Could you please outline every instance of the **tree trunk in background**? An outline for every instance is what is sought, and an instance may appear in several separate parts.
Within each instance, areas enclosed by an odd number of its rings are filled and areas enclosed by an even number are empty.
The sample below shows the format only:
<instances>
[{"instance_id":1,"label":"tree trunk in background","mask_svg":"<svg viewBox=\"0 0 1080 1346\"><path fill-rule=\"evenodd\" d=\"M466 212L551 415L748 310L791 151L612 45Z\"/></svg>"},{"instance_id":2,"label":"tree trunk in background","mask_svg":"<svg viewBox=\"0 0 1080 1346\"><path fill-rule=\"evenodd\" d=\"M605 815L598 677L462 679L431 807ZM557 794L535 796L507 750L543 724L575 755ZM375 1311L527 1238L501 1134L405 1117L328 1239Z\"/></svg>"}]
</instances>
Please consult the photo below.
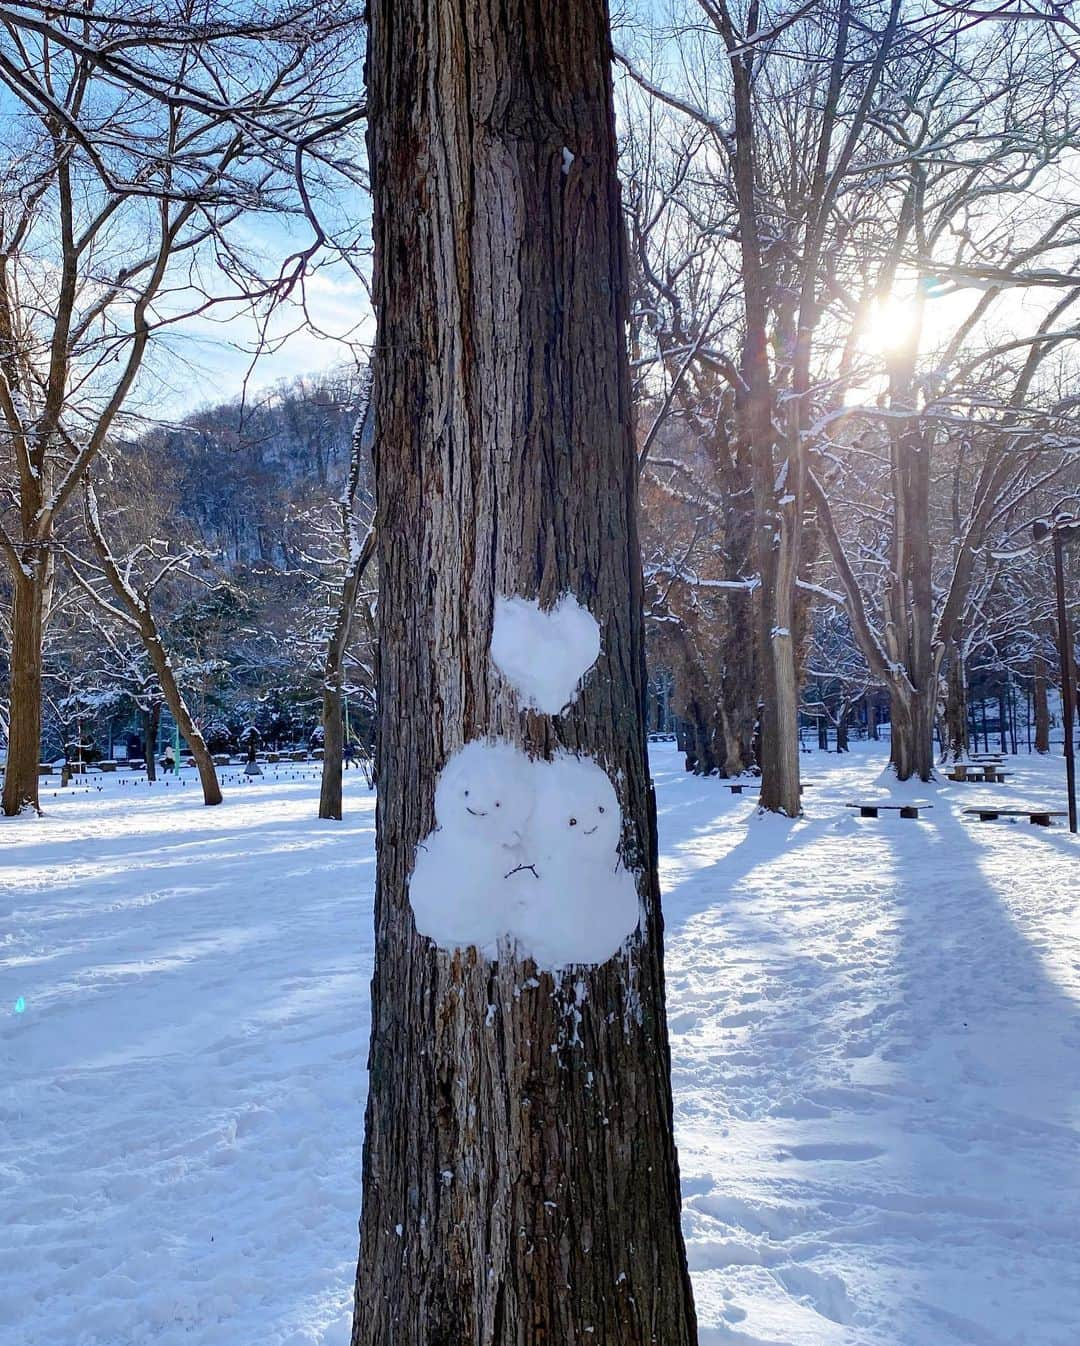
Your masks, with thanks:
<instances>
[{"instance_id":1,"label":"tree trunk in background","mask_svg":"<svg viewBox=\"0 0 1080 1346\"><path fill-rule=\"evenodd\" d=\"M726 604L726 633L723 647L724 659L720 682L720 723L717 747L723 749L723 758L718 764L722 777L740 776L754 765L753 742L759 695L759 686L755 619L756 605L750 593L731 595Z\"/></svg>"},{"instance_id":2,"label":"tree trunk in background","mask_svg":"<svg viewBox=\"0 0 1080 1346\"><path fill-rule=\"evenodd\" d=\"M39 810L39 772L41 743L42 645L45 584L37 568L44 563L38 559L31 574L12 573L13 601L10 664L11 673L9 737L3 787L2 805L4 816L14 816L25 810Z\"/></svg>"},{"instance_id":3,"label":"tree trunk in background","mask_svg":"<svg viewBox=\"0 0 1080 1346\"><path fill-rule=\"evenodd\" d=\"M675 713L679 719L678 746L685 756L685 767L688 772L706 776L716 773L719 766L717 751L723 744L722 723L718 723L722 713L699 652L685 629L680 627L671 643L669 651L673 666L672 700Z\"/></svg>"},{"instance_id":4,"label":"tree trunk in background","mask_svg":"<svg viewBox=\"0 0 1080 1346\"><path fill-rule=\"evenodd\" d=\"M323 757L321 773L321 784L318 817L322 819L341 820L343 813L343 759L344 741L343 702L339 668L337 682L331 683L329 676L325 679L321 712L321 722L323 729Z\"/></svg>"},{"instance_id":5,"label":"tree trunk in background","mask_svg":"<svg viewBox=\"0 0 1080 1346\"><path fill-rule=\"evenodd\" d=\"M368 64L379 346L395 352L375 368L379 573L379 771L376 947L361 1237L352 1346L690 1346L697 1333L681 1232L664 1001L654 802L645 756L642 585L636 521L636 461L625 337L627 278L615 160L608 17L603 0L540 6L520 0L371 0ZM465 742L495 733L544 756L560 745L595 756L616 782L625 819L624 854L641 871L642 929L613 960L553 977L516 960L507 941L497 963L440 951L416 933L406 891L415 845L433 825L433 782L447 758ZM562 718L523 714L488 659L495 597L517 593L549 603L568 589L602 622L603 652L578 701Z\"/></svg>"},{"instance_id":6,"label":"tree trunk in background","mask_svg":"<svg viewBox=\"0 0 1080 1346\"><path fill-rule=\"evenodd\" d=\"M750 61L738 56L731 60L734 121L734 169L742 269L745 332L741 364L744 388L737 396L738 432L750 446L754 510L754 548L759 580L757 651L760 673L760 726L758 754L761 770L760 807L797 817L801 810L798 728L798 691L794 645L795 589L802 519L802 462L798 448L786 457L778 473L774 451L777 442L776 411L769 356L770 326L768 287L757 220L754 110Z\"/></svg>"},{"instance_id":7,"label":"tree trunk in background","mask_svg":"<svg viewBox=\"0 0 1080 1346\"><path fill-rule=\"evenodd\" d=\"M965 672L962 655L957 642L952 642L948 657L948 669L946 683L943 750L942 755L945 761L960 761L967 756L969 746L968 725L968 715Z\"/></svg>"},{"instance_id":8,"label":"tree trunk in background","mask_svg":"<svg viewBox=\"0 0 1080 1346\"><path fill-rule=\"evenodd\" d=\"M1034 658L1033 681L1033 692L1035 727L1035 738L1034 745L1036 753L1045 754L1050 753L1050 721L1048 699L1048 684L1046 660L1038 653Z\"/></svg>"},{"instance_id":9,"label":"tree trunk in background","mask_svg":"<svg viewBox=\"0 0 1080 1346\"><path fill-rule=\"evenodd\" d=\"M340 821L343 811L343 788L342 779L344 738L343 709L344 665L362 577L374 550L374 536L369 532L363 547L354 547L346 574L333 629L329 638L324 673L324 688L321 717L324 734L324 750L318 818ZM354 455L359 453L359 426L354 438Z\"/></svg>"},{"instance_id":10,"label":"tree trunk in background","mask_svg":"<svg viewBox=\"0 0 1080 1346\"><path fill-rule=\"evenodd\" d=\"M849 706L841 711L836 728L836 753L849 752L849 733L851 710Z\"/></svg>"},{"instance_id":11,"label":"tree trunk in background","mask_svg":"<svg viewBox=\"0 0 1080 1346\"><path fill-rule=\"evenodd\" d=\"M206 805L213 806L222 803L222 795L213 760L200 731L192 718L176 680L168 655L163 646L148 608L144 608L140 624L140 633L166 703L177 724L181 735L195 760Z\"/></svg>"},{"instance_id":12,"label":"tree trunk in background","mask_svg":"<svg viewBox=\"0 0 1080 1346\"><path fill-rule=\"evenodd\" d=\"M933 628L932 555L929 514L930 446L917 418L912 352L901 352L890 372L890 402L896 409L911 408L912 418L891 425L891 471L895 518L891 540L889 581L886 597L885 643L891 667L903 670L903 681L896 677L890 685L892 708L892 764L899 781L917 776L922 781L932 780L934 761L934 724L938 699L938 677L942 650L934 657Z\"/></svg>"},{"instance_id":13,"label":"tree trunk in background","mask_svg":"<svg viewBox=\"0 0 1080 1346\"><path fill-rule=\"evenodd\" d=\"M141 713L147 776L148 781L155 782L157 778L156 746L160 721L160 705L156 703Z\"/></svg>"},{"instance_id":14,"label":"tree trunk in background","mask_svg":"<svg viewBox=\"0 0 1080 1346\"><path fill-rule=\"evenodd\" d=\"M914 693L893 688L891 700L891 749L890 760L898 780L904 781L914 778L929 782L933 777L935 699L924 692Z\"/></svg>"},{"instance_id":15,"label":"tree trunk in background","mask_svg":"<svg viewBox=\"0 0 1080 1346\"><path fill-rule=\"evenodd\" d=\"M714 749L715 735L714 727L705 707L695 699L686 707L686 720L688 728L687 770L699 775L706 776L716 774L718 767Z\"/></svg>"},{"instance_id":16,"label":"tree trunk in background","mask_svg":"<svg viewBox=\"0 0 1080 1346\"><path fill-rule=\"evenodd\" d=\"M329 636L324 671L324 688L321 717L324 734L324 748L318 816L322 819L341 820L343 812L343 752L346 727L343 723L343 701L346 657L363 576L374 551L375 537L369 527L362 543L356 509L365 439L365 431L370 413L370 389L362 413L358 416L352 436L350 469L348 487L342 503L342 523L344 542L348 549L348 560L334 623Z\"/></svg>"},{"instance_id":17,"label":"tree trunk in background","mask_svg":"<svg viewBox=\"0 0 1080 1346\"><path fill-rule=\"evenodd\" d=\"M794 638L796 565L799 554L799 518L789 505L778 505L772 450L772 402L767 387L755 389L751 384L751 402L761 405L751 410L752 437L755 444L755 484L757 559L762 588L759 607L758 657L761 676L760 754L761 776L760 807L796 818L801 811L798 710L799 695Z\"/></svg>"}]
</instances>

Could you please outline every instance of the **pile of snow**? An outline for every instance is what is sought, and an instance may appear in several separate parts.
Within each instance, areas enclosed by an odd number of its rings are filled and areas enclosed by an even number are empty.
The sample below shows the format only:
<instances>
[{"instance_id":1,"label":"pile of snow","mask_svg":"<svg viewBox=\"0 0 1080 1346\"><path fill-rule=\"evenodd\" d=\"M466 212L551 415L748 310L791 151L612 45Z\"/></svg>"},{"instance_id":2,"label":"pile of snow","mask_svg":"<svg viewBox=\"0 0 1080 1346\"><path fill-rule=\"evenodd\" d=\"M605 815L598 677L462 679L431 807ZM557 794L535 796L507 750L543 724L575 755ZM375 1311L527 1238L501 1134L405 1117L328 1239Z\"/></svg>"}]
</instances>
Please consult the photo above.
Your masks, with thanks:
<instances>
[{"instance_id":1,"label":"pile of snow","mask_svg":"<svg viewBox=\"0 0 1080 1346\"><path fill-rule=\"evenodd\" d=\"M620 863L621 813L612 783L601 767L591 760L560 752L552 761L535 761L510 743L469 742L447 762L434 793L437 828L419 844L409 890L417 929L447 951L475 946L485 957L496 958L500 938L516 939L520 953L546 969L603 962L614 955L639 923L639 903L635 879Z\"/></svg>"},{"instance_id":2,"label":"pile of snow","mask_svg":"<svg viewBox=\"0 0 1080 1346\"><path fill-rule=\"evenodd\" d=\"M595 662L600 652L600 628L596 619L567 592L551 610L543 611L535 600L500 597L496 602L491 651L492 660L506 679L515 689L523 705L549 715L557 715L576 698L582 679Z\"/></svg>"}]
</instances>

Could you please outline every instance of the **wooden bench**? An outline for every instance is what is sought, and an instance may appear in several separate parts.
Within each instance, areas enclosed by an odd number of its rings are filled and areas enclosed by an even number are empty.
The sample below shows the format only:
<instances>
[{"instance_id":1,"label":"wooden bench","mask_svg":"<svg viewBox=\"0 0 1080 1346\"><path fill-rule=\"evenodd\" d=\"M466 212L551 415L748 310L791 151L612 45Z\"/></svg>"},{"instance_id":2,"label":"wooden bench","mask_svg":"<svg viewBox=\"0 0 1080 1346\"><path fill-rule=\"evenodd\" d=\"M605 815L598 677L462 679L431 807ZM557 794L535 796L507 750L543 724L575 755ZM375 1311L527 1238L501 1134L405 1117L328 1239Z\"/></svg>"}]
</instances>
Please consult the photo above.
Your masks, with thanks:
<instances>
[{"instance_id":1,"label":"wooden bench","mask_svg":"<svg viewBox=\"0 0 1080 1346\"><path fill-rule=\"evenodd\" d=\"M721 783L734 795L741 794L746 788L760 788L760 778L751 778L744 780L739 780L731 782L727 781ZM813 782L804 782L800 784L800 791L812 786Z\"/></svg>"},{"instance_id":2,"label":"wooden bench","mask_svg":"<svg viewBox=\"0 0 1080 1346\"><path fill-rule=\"evenodd\" d=\"M847 803L845 807L859 810L860 817L877 818L881 810L898 811L902 819L918 819L921 811L933 808L932 804L923 803L902 805L898 804L872 803Z\"/></svg>"},{"instance_id":3,"label":"wooden bench","mask_svg":"<svg viewBox=\"0 0 1080 1346\"><path fill-rule=\"evenodd\" d=\"M993 821L1003 817L1027 817L1032 825L1050 826L1053 817L1067 817L1067 812L1041 809L1029 809L986 807L965 808L965 814L977 815L979 821Z\"/></svg>"}]
</instances>

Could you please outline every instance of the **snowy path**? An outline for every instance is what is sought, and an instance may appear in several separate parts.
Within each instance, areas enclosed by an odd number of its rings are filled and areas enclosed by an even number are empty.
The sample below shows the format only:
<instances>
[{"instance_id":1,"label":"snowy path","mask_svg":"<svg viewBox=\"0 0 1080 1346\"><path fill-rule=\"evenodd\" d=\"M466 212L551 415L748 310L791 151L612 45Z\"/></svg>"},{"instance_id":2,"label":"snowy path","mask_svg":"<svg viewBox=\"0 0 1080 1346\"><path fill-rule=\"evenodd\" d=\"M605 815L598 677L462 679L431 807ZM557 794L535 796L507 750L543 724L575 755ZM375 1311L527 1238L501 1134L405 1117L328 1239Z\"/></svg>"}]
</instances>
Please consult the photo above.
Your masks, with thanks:
<instances>
[{"instance_id":1,"label":"snowy path","mask_svg":"<svg viewBox=\"0 0 1080 1346\"><path fill-rule=\"evenodd\" d=\"M933 786L893 793L935 799L925 822L854 819L842 803L880 789L881 756L806 757L808 820L755 819L752 799L686 776L666 745L654 754L660 806L677 1121L703 1346L1078 1346L1080 1313L1080 846L1059 828L961 822L958 811L993 787ZM296 769L251 787L236 784L220 810L201 809L193 786L118 786L47 800L48 817L0 825L0 1346L342 1346L346 1341L356 1230L371 941L374 799L350 778L345 824L314 821L315 773ZM1061 764L1023 760L1010 797L1059 803Z\"/></svg>"},{"instance_id":2,"label":"snowy path","mask_svg":"<svg viewBox=\"0 0 1080 1346\"><path fill-rule=\"evenodd\" d=\"M865 796L880 763L860 754L846 767L809 757L808 821L746 822L753 801L718 802L713 783L681 780L657 761L669 927L668 969L677 1116L690 1248L705 1342L807 1346L1078 1346L1080 1329L1080 846L1065 833L1030 826L961 822L957 811L993 789L971 785L894 789L894 794L936 800L927 822L855 818L842 804ZM1011 796L1023 802L1060 799L1061 763L1024 766Z\"/></svg>"}]
</instances>

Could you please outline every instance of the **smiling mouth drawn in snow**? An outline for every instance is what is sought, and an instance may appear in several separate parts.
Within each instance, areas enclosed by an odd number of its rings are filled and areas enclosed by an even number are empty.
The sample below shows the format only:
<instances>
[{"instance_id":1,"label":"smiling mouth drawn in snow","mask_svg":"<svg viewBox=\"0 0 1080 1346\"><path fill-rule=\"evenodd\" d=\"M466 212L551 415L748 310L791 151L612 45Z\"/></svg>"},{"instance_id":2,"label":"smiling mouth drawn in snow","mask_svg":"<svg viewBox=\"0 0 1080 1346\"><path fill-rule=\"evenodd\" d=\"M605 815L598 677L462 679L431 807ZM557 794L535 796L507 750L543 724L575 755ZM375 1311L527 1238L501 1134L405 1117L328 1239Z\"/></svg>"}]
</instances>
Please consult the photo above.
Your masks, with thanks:
<instances>
[{"instance_id":1,"label":"smiling mouth drawn in snow","mask_svg":"<svg viewBox=\"0 0 1080 1346\"><path fill-rule=\"evenodd\" d=\"M466 745L447 762L436 787L436 829L419 844L408 890L417 929L447 951L475 946L484 956L496 958L499 939L506 934L517 940L520 953L547 969L608 961L639 925L639 900L634 876L622 866L618 853L622 822L616 794L608 776L596 762L561 752L550 761L535 761L510 744L476 742Z\"/></svg>"},{"instance_id":2,"label":"smiling mouth drawn in snow","mask_svg":"<svg viewBox=\"0 0 1080 1346\"><path fill-rule=\"evenodd\" d=\"M600 654L600 627L596 619L568 592L548 611L541 610L538 601L515 597L501 597L496 600L490 656L505 679L515 690L522 705L550 715L557 715L576 699L583 679Z\"/></svg>"}]
</instances>

